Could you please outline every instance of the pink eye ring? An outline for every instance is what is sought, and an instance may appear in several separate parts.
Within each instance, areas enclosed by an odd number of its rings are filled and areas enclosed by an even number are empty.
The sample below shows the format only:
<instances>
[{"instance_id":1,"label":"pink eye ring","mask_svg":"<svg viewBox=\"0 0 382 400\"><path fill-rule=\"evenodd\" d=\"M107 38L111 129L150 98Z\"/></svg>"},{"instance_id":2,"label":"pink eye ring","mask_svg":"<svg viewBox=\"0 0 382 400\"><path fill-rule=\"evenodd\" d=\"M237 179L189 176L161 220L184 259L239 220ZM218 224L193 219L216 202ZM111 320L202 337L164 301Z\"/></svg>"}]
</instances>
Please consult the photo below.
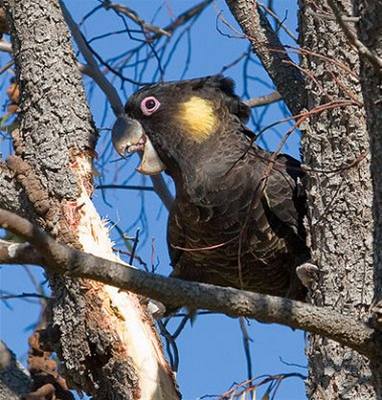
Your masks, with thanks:
<instances>
[{"instance_id":1,"label":"pink eye ring","mask_svg":"<svg viewBox=\"0 0 382 400\"><path fill-rule=\"evenodd\" d=\"M141 110L143 113L143 114L148 116L157 111L160 106L160 102L153 96L150 96L143 99L140 105Z\"/></svg>"}]
</instances>

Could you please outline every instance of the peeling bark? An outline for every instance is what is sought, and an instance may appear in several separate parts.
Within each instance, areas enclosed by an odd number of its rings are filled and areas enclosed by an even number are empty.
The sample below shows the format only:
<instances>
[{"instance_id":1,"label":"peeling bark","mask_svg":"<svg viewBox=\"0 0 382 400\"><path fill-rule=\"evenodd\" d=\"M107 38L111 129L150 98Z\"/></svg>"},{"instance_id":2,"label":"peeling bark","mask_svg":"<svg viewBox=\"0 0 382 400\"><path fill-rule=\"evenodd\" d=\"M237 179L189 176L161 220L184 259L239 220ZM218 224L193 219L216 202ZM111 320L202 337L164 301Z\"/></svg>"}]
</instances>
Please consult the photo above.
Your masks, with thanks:
<instances>
[{"instance_id":1,"label":"peeling bark","mask_svg":"<svg viewBox=\"0 0 382 400\"><path fill-rule=\"evenodd\" d=\"M87 252L115 260L106 228L95 210L90 198L93 190L91 166L96 138L95 130L85 97L79 72L73 54L68 33L57 0L4 0L11 32L21 96L20 129L13 134L15 154L8 162L8 167L12 170L17 181L17 187L21 187L38 217L34 220L60 241ZM163 355L162 348L151 319L138 297L99 283L86 280L73 280L54 274L49 274L49 280L56 300L53 310L53 327L59 331L58 340L55 346L69 385L92 395L94 399L177 399L178 395L172 373Z\"/></svg>"},{"instance_id":2,"label":"peeling bark","mask_svg":"<svg viewBox=\"0 0 382 400\"><path fill-rule=\"evenodd\" d=\"M374 281L372 237L373 224L372 205L373 195L370 172L369 140L364 109L362 105L363 95L359 81L359 55L343 33L326 1L301 0L300 21L301 45L303 49L324 55L322 57L305 52L301 65L310 73L306 77L309 109L334 100L352 100L353 105L339 108L313 115L303 130L302 146L305 164L314 170L332 170L365 155L362 160L351 168L335 173L310 172L307 180L308 200L310 212L308 225L313 261L320 267L320 279L311 297L315 304L331 308L361 320L366 320L376 287L382 283ZM321 336L311 335L307 349L310 376L307 389L310 399L378 399L377 384L368 360L353 351ZM353 6L351 0L341 1L343 13L353 17ZM324 57L332 58L331 62Z\"/></svg>"}]
</instances>

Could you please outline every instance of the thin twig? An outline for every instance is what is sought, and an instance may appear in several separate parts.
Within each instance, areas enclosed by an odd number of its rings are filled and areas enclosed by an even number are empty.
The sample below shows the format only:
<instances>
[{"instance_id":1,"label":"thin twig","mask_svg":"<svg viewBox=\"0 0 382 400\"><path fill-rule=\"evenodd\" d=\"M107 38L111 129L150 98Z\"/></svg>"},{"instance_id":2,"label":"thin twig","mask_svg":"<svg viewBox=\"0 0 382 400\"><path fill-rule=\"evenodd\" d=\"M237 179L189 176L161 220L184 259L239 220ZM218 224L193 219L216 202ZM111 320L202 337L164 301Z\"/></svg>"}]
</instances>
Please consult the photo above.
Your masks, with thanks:
<instances>
[{"instance_id":1,"label":"thin twig","mask_svg":"<svg viewBox=\"0 0 382 400\"><path fill-rule=\"evenodd\" d=\"M171 33L163 29L152 24L147 22L141 18L135 10L133 10L126 6L117 3L113 3L109 0L105 0L103 3L103 7L107 10L109 9L113 9L123 14L136 23L141 26L144 31L151 31L151 32L167 36L171 36Z\"/></svg>"},{"instance_id":2,"label":"thin twig","mask_svg":"<svg viewBox=\"0 0 382 400\"><path fill-rule=\"evenodd\" d=\"M244 102L247 106L252 107L250 108L266 105L268 105L278 101L282 99L282 97L279 92L275 91L267 95L255 97L245 101Z\"/></svg>"}]
</instances>

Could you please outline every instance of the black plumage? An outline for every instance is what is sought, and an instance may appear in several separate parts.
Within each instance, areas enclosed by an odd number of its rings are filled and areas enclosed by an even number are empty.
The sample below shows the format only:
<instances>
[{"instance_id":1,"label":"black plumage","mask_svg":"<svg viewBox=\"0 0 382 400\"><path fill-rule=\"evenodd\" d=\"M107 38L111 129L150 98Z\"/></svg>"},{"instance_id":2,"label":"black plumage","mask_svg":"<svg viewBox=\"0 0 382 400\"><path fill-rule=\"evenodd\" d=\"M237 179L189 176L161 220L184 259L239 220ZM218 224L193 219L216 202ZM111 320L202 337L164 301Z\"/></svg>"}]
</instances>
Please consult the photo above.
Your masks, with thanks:
<instances>
[{"instance_id":1,"label":"black plumage","mask_svg":"<svg viewBox=\"0 0 382 400\"><path fill-rule=\"evenodd\" d=\"M300 182L302 175L299 162L288 155L269 153L253 143L254 134L245 126L249 116L249 109L234 93L232 80L218 76L177 82L163 83L147 86L134 94L127 103L125 120L113 133L113 142L118 152L145 150L144 160L141 172L154 173L164 169L173 177L176 188L176 198L171 210L168 225L168 243L173 269L172 277L240 288L253 291L298 299L302 299L306 292L296 275L296 267L309 259L309 252L306 246L303 219L305 212L305 197ZM149 153L149 144L156 150ZM160 160L151 162L157 154Z\"/></svg>"}]
</instances>

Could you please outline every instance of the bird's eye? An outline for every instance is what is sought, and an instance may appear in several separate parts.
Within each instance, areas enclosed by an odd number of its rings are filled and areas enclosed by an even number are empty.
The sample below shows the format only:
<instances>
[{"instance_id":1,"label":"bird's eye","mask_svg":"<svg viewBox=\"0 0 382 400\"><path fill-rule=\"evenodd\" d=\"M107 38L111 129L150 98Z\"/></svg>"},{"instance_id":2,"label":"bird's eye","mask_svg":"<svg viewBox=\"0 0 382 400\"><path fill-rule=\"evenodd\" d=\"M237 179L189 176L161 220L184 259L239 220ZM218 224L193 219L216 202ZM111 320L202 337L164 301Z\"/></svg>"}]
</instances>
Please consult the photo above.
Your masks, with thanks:
<instances>
[{"instance_id":1,"label":"bird's eye","mask_svg":"<svg viewBox=\"0 0 382 400\"><path fill-rule=\"evenodd\" d=\"M141 105L141 111L142 111L144 115L150 115L156 111L160 106L160 103L155 97L151 96L150 97L146 97L146 98L142 100Z\"/></svg>"}]
</instances>

